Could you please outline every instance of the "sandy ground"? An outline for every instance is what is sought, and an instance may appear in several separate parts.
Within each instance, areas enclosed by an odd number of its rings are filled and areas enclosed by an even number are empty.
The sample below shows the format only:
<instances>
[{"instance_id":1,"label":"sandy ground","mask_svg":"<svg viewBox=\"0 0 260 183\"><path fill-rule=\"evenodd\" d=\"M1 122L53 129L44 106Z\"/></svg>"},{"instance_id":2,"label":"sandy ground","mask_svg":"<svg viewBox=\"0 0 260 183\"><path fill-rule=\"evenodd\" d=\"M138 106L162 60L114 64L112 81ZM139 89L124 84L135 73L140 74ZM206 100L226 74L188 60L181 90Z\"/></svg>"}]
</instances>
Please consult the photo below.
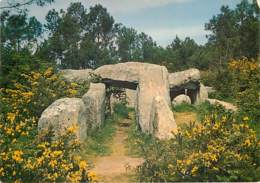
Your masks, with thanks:
<instances>
[{"instance_id":1,"label":"sandy ground","mask_svg":"<svg viewBox=\"0 0 260 183\"><path fill-rule=\"evenodd\" d=\"M111 148L112 152L111 154L107 156L97 157L93 159L94 167L92 170L94 172L98 175L100 182L112 182L112 183L116 182L120 183L129 182L136 182L135 177L135 170L138 165L142 164L144 160L141 158L134 158L127 155L127 150L125 146L125 140L127 137L126 128L128 128L128 125L118 125L115 135L111 144ZM184 123L188 123L191 121L196 121L196 113L192 112L175 112L174 115L177 125ZM132 121L127 119L123 119L122 124L130 123Z\"/></svg>"},{"instance_id":2,"label":"sandy ground","mask_svg":"<svg viewBox=\"0 0 260 183\"><path fill-rule=\"evenodd\" d=\"M143 160L142 158L133 158L126 155L127 151L125 147L125 142L124 142L127 137L127 135L125 131L126 125L125 127L118 125L117 130L112 142L111 146L112 152L109 156L98 157L93 160L95 168L92 171L96 173L98 175L100 182L131 182L135 181L133 178L135 173L135 169L138 165L142 164Z\"/></svg>"},{"instance_id":3,"label":"sandy ground","mask_svg":"<svg viewBox=\"0 0 260 183\"><path fill-rule=\"evenodd\" d=\"M184 123L189 124L191 122L197 122L197 114L194 112L174 112L174 117L177 125L180 125Z\"/></svg>"}]
</instances>

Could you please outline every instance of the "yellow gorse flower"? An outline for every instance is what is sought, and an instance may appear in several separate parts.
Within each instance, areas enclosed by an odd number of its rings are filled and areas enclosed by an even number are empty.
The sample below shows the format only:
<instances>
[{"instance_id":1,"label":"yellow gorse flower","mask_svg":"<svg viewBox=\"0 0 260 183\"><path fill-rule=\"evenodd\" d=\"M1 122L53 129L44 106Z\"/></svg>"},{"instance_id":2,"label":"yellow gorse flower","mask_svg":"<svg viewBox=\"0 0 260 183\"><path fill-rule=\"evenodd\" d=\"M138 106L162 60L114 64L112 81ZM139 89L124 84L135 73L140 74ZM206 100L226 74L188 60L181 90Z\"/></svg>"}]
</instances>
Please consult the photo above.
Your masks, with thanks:
<instances>
[{"instance_id":1,"label":"yellow gorse flower","mask_svg":"<svg viewBox=\"0 0 260 183\"><path fill-rule=\"evenodd\" d=\"M44 73L44 76L47 77L51 76L53 73L53 68L49 67Z\"/></svg>"},{"instance_id":2,"label":"yellow gorse flower","mask_svg":"<svg viewBox=\"0 0 260 183\"><path fill-rule=\"evenodd\" d=\"M76 124L73 125L67 128L68 133L75 133L77 131L78 127Z\"/></svg>"},{"instance_id":3,"label":"yellow gorse flower","mask_svg":"<svg viewBox=\"0 0 260 183\"><path fill-rule=\"evenodd\" d=\"M248 147L252 145L252 141L251 143L250 139L246 139L244 142L244 145Z\"/></svg>"},{"instance_id":4,"label":"yellow gorse flower","mask_svg":"<svg viewBox=\"0 0 260 183\"><path fill-rule=\"evenodd\" d=\"M51 160L49 163L49 167L50 165L53 169L57 164L57 160Z\"/></svg>"},{"instance_id":5,"label":"yellow gorse flower","mask_svg":"<svg viewBox=\"0 0 260 183\"><path fill-rule=\"evenodd\" d=\"M15 113L7 113L7 118L11 123L14 122L14 121L16 117Z\"/></svg>"},{"instance_id":6,"label":"yellow gorse flower","mask_svg":"<svg viewBox=\"0 0 260 183\"><path fill-rule=\"evenodd\" d=\"M16 162L20 162L24 160L22 158L23 152L19 150L17 150L15 151L14 152L12 156L12 159L16 161Z\"/></svg>"},{"instance_id":7,"label":"yellow gorse flower","mask_svg":"<svg viewBox=\"0 0 260 183\"><path fill-rule=\"evenodd\" d=\"M250 119L248 118L250 117L247 116L243 117L244 122L245 121L248 121Z\"/></svg>"},{"instance_id":8,"label":"yellow gorse flower","mask_svg":"<svg viewBox=\"0 0 260 183\"><path fill-rule=\"evenodd\" d=\"M92 172L90 172L88 173L88 177L89 177L91 181L95 182L98 181L98 177L97 177L96 173Z\"/></svg>"},{"instance_id":9,"label":"yellow gorse flower","mask_svg":"<svg viewBox=\"0 0 260 183\"><path fill-rule=\"evenodd\" d=\"M87 170L87 162L83 160L81 162L80 160L79 167L81 171L83 170Z\"/></svg>"}]
</instances>

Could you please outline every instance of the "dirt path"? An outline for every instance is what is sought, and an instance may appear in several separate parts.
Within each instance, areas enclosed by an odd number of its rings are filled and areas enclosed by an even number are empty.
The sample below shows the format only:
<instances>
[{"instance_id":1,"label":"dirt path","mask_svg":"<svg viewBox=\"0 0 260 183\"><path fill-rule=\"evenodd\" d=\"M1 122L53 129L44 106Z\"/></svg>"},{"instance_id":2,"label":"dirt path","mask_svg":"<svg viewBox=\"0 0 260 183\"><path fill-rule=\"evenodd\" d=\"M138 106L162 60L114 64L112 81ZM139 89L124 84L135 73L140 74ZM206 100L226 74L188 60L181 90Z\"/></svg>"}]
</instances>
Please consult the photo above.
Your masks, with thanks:
<instances>
[{"instance_id":1,"label":"dirt path","mask_svg":"<svg viewBox=\"0 0 260 183\"><path fill-rule=\"evenodd\" d=\"M124 142L127 137L126 129L130 120L124 119L123 122L118 125L115 136L114 137L111 146L112 153L108 156L98 157L93 161L95 166L93 170L98 176L101 182L133 182L134 172L135 168L143 162L143 158L133 158L128 156L126 150L125 146L125 142Z\"/></svg>"}]
</instances>

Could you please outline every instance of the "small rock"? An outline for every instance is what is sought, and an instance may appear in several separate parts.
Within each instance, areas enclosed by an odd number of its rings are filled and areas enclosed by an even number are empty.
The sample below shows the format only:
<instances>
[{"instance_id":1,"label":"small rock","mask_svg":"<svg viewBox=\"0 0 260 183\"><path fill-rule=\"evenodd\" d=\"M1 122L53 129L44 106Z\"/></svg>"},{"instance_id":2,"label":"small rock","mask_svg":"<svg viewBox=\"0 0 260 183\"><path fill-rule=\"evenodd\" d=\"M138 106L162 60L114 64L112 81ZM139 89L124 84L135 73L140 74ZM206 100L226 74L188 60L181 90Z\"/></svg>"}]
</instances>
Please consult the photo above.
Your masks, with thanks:
<instances>
[{"instance_id":1,"label":"small rock","mask_svg":"<svg viewBox=\"0 0 260 183\"><path fill-rule=\"evenodd\" d=\"M187 104L191 104L191 100L189 96L182 94L180 95L179 95L173 99L172 104L173 105L175 106L181 104L186 103Z\"/></svg>"}]
</instances>

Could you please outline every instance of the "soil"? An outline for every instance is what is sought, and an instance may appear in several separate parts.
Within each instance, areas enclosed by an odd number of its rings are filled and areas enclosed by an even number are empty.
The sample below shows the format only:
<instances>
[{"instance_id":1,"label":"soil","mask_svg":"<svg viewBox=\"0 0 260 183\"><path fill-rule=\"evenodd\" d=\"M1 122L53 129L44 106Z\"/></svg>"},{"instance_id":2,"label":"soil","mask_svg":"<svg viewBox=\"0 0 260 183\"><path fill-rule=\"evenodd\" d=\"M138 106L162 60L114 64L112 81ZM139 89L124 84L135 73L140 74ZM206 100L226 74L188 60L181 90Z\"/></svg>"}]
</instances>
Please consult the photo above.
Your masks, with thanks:
<instances>
[{"instance_id":1,"label":"soil","mask_svg":"<svg viewBox=\"0 0 260 183\"><path fill-rule=\"evenodd\" d=\"M197 122L197 114L194 112L174 112L174 117L177 125L180 125L184 123L189 124L191 122Z\"/></svg>"},{"instance_id":2,"label":"soil","mask_svg":"<svg viewBox=\"0 0 260 183\"><path fill-rule=\"evenodd\" d=\"M126 129L130 125L126 125L132 121L128 119L123 119L123 120L117 127L117 129L115 135L111 144L111 148L112 152L110 155L101 157L97 157L93 160L94 164L94 168L91 170L96 173L101 183L102 182L121 182L119 183L126 182L135 182L134 178L135 176L135 170L137 166L143 163L143 159L141 158L134 158L127 155L127 150L125 146L125 141L127 138L127 134Z\"/></svg>"}]
</instances>

